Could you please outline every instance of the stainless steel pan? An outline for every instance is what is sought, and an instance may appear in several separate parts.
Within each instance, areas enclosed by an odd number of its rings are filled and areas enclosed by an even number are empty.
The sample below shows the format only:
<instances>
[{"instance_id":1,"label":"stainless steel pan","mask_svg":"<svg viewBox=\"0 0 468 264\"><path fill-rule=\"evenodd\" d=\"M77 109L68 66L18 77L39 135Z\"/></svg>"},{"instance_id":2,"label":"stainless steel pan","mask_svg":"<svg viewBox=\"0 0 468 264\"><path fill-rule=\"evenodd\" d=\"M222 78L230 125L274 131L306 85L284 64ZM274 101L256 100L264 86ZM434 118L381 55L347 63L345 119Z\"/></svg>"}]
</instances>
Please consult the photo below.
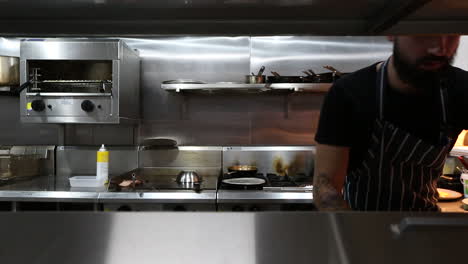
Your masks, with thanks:
<instances>
[{"instance_id":1,"label":"stainless steel pan","mask_svg":"<svg viewBox=\"0 0 468 264\"><path fill-rule=\"evenodd\" d=\"M0 56L0 86L19 86L19 57Z\"/></svg>"},{"instance_id":2,"label":"stainless steel pan","mask_svg":"<svg viewBox=\"0 0 468 264\"><path fill-rule=\"evenodd\" d=\"M264 69L265 71L265 66L262 66L259 71L256 75L252 72L252 75L246 75L245 78L245 83L252 84L265 83L266 76L264 74L263 76Z\"/></svg>"}]
</instances>

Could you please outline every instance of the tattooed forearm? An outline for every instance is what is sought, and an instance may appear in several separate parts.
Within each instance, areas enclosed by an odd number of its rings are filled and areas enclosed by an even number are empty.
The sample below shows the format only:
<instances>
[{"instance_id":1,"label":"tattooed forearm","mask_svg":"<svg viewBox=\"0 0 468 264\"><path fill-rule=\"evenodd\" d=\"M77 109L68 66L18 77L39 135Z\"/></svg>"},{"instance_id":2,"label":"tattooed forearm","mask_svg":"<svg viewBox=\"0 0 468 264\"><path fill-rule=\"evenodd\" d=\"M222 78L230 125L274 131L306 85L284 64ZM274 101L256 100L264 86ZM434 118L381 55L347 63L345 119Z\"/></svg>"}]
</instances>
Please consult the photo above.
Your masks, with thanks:
<instances>
[{"instance_id":1,"label":"tattooed forearm","mask_svg":"<svg viewBox=\"0 0 468 264\"><path fill-rule=\"evenodd\" d=\"M329 175L322 173L314 176L313 195L314 203L316 207L320 210L344 210L349 209L341 194L331 183Z\"/></svg>"}]
</instances>

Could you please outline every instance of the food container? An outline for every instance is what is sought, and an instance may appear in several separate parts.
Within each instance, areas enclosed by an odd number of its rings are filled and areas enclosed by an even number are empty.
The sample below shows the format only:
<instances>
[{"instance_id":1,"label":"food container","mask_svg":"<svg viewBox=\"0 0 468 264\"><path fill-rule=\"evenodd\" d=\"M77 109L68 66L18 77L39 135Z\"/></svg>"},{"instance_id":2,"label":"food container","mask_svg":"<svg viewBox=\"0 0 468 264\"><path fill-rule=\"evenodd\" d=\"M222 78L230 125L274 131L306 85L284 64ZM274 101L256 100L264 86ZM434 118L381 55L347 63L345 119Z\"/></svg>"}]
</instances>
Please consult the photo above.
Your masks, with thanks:
<instances>
[{"instance_id":1,"label":"food container","mask_svg":"<svg viewBox=\"0 0 468 264\"><path fill-rule=\"evenodd\" d=\"M102 182L98 180L95 176L76 176L69 178L71 188L72 187L90 187L94 188L103 186Z\"/></svg>"}]
</instances>

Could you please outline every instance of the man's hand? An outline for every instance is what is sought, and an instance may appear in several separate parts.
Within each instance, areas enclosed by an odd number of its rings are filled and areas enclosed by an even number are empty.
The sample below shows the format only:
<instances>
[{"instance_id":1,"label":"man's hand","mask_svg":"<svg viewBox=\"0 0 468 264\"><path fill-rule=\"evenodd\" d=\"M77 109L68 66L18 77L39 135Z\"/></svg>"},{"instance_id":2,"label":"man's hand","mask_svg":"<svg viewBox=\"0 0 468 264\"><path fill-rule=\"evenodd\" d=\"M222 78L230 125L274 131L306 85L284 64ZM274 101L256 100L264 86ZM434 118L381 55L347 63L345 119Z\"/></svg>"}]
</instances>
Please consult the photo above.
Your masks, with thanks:
<instances>
[{"instance_id":1,"label":"man's hand","mask_svg":"<svg viewBox=\"0 0 468 264\"><path fill-rule=\"evenodd\" d=\"M349 159L349 147L343 147L318 144L316 150L313 189L313 197L315 206L320 210L345 210L349 209L347 203L345 202L341 193L344 183Z\"/></svg>"}]
</instances>

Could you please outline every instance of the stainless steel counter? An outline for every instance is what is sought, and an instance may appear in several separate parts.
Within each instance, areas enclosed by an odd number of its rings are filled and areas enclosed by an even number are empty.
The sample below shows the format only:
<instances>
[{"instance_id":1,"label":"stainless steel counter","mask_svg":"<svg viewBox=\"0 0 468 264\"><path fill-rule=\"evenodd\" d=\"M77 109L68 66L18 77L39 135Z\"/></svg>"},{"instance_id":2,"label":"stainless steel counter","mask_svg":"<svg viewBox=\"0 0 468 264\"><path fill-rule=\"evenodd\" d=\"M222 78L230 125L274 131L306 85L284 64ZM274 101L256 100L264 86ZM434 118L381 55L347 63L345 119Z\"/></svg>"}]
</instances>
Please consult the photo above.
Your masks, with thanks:
<instances>
[{"instance_id":1,"label":"stainless steel counter","mask_svg":"<svg viewBox=\"0 0 468 264\"><path fill-rule=\"evenodd\" d=\"M0 186L0 201L26 201L49 202L104 202L108 203L129 202L135 203L144 202L173 203L209 203L214 204L216 200L216 190L207 190L197 193L190 191L173 191L129 192L109 192L106 187L98 188L77 188L66 185L55 186L48 176L41 176L26 180L14 182L15 183L5 184Z\"/></svg>"},{"instance_id":2,"label":"stainless steel counter","mask_svg":"<svg viewBox=\"0 0 468 264\"><path fill-rule=\"evenodd\" d=\"M308 203L313 203L313 196L312 192L276 192L254 191L246 191L224 190L218 191L217 199L218 203L267 203L274 204L293 203L297 204Z\"/></svg>"},{"instance_id":3,"label":"stainless steel counter","mask_svg":"<svg viewBox=\"0 0 468 264\"><path fill-rule=\"evenodd\" d=\"M101 188L74 188L69 186L65 187L55 187L53 182L50 176L41 176L31 179L8 184L0 185L0 201L13 201L60 202L89 202L118 203L122 202L141 203L183 203L190 204L194 203L201 204L205 203L210 204L218 203L231 204L238 204L254 202L258 204L281 204L286 203L305 204L309 204L313 203L312 192L280 192L246 191L237 191L221 190L217 194L215 190L206 190L199 193L188 191L169 191L135 192L109 192L105 187ZM461 200L449 202L439 202L442 212L453 213L468 213L461 208Z\"/></svg>"},{"instance_id":4,"label":"stainless steel counter","mask_svg":"<svg viewBox=\"0 0 468 264\"><path fill-rule=\"evenodd\" d=\"M205 203L214 204L216 203L216 190L205 190L198 193L191 191L163 191L141 192L123 192L119 193L111 192L100 192L98 198L98 202L109 203L129 202L134 203L149 203L153 202L170 204L171 203L176 203L191 204L195 203L200 204L200 203L205 204Z\"/></svg>"},{"instance_id":5,"label":"stainless steel counter","mask_svg":"<svg viewBox=\"0 0 468 264\"><path fill-rule=\"evenodd\" d=\"M67 263L71 264L86 263L118 264L123 263L165 263L169 264L198 263L210 264L227 263L259 264L310 263L360 263L446 263L454 261L460 262L465 256L464 243L452 243L468 235L467 218L457 215L412 214L388 213L296 213L292 212L260 213L101 213L97 212L89 213L42 213L27 212L23 213L0 213L0 225L4 226L0 243L0 262L5 263ZM423 223L413 228L407 227L401 236L396 236L391 226L406 222ZM453 233L454 222L457 228Z\"/></svg>"}]
</instances>

